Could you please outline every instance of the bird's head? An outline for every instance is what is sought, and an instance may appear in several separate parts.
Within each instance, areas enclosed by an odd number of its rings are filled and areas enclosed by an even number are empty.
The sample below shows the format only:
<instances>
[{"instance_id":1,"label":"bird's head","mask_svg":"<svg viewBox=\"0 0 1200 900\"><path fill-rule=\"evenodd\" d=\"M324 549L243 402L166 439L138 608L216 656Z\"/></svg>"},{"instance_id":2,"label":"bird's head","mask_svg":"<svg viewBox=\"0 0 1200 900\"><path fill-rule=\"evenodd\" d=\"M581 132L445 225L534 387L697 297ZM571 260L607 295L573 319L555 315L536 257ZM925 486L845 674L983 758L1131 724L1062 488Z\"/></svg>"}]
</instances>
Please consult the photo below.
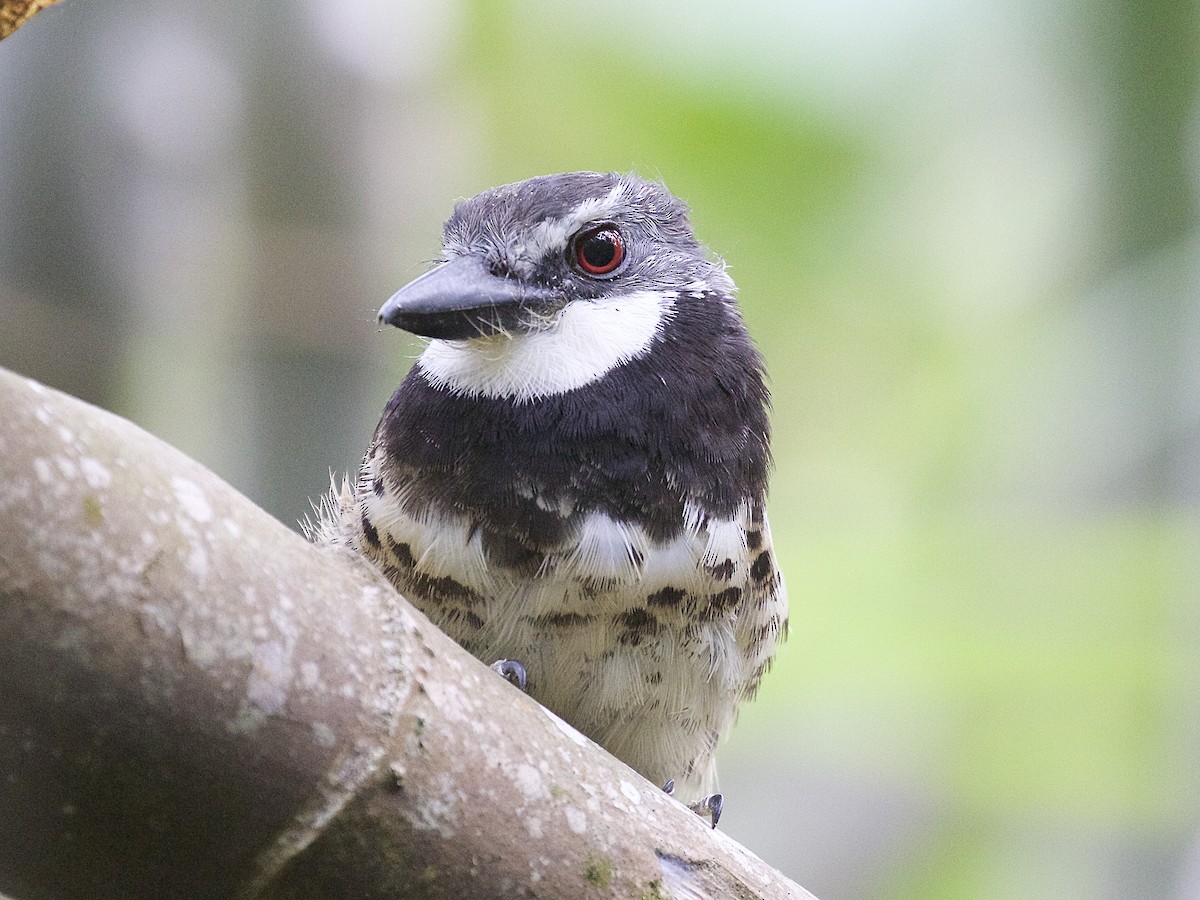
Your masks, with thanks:
<instances>
[{"instance_id":1,"label":"bird's head","mask_svg":"<svg viewBox=\"0 0 1200 900\"><path fill-rule=\"evenodd\" d=\"M692 233L685 206L660 185L631 176L582 172L538 177L491 189L458 204L445 226L443 255L438 265L394 294L379 312L380 321L426 337L455 341L552 329L562 313L574 304L612 303L626 297L667 307L679 290L733 290L721 266L711 261Z\"/></svg>"},{"instance_id":2,"label":"bird's head","mask_svg":"<svg viewBox=\"0 0 1200 900\"><path fill-rule=\"evenodd\" d=\"M458 204L445 226L443 255L436 267L399 290L380 310L379 321L433 339L418 363L430 382L458 393L525 400L569 391L599 379L623 363L648 351L680 311L681 299L732 306L733 285L720 262L711 260L692 233L685 206L662 186L631 176L584 172L545 176L494 188Z\"/></svg>"}]
</instances>

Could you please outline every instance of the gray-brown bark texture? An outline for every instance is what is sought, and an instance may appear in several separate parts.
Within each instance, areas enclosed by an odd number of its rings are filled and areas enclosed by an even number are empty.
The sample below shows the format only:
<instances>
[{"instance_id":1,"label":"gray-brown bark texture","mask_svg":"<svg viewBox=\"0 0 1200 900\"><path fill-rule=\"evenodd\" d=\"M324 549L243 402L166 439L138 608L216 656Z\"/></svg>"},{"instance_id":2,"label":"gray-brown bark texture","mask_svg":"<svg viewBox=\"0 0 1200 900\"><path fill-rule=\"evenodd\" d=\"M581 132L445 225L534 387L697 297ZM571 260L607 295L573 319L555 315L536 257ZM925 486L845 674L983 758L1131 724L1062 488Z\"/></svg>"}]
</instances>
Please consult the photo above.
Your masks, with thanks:
<instances>
[{"instance_id":1,"label":"gray-brown bark texture","mask_svg":"<svg viewBox=\"0 0 1200 900\"><path fill-rule=\"evenodd\" d=\"M128 422L0 369L0 774L0 891L22 898L281 897L802 898L811 896L506 683L443 635L370 569L352 555L308 544L193 461Z\"/></svg>"}]
</instances>

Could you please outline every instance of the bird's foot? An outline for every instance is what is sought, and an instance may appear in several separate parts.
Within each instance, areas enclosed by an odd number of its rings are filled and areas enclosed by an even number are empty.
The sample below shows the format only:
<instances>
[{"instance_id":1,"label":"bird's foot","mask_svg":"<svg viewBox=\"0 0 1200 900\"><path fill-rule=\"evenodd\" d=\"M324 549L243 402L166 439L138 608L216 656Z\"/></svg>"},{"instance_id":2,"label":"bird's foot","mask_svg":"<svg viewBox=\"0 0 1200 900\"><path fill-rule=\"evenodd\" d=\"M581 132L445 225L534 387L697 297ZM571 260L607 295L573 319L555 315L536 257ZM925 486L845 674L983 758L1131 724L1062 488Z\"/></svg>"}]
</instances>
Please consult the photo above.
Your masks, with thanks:
<instances>
[{"instance_id":1,"label":"bird's foot","mask_svg":"<svg viewBox=\"0 0 1200 900\"><path fill-rule=\"evenodd\" d=\"M722 793L715 793L688 806L690 810L701 816L710 818L712 829L716 828L723 809L724 802Z\"/></svg>"},{"instance_id":2,"label":"bird's foot","mask_svg":"<svg viewBox=\"0 0 1200 900\"><path fill-rule=\"evenodd\" d=\"M722 813L724 801L721 793L715 793L689 805L688 808L702 817L709 817L711 821L711 827L715 829ZM675 788L675 779L670 779L662 787L663 791L669 795L673 795Z\"/></svg>"},{"instance_id":3,"label":"bird's foot","mask_svg":"<svg viewBox=\"0 0 1200 900\"><path fill-rule=\"evenodd\" d=\"M522 692L526 692L527 676L525 668L519 661L510 659L502 659L491 664L490 668L499 674L512 684L519 688Z\"/></svg>"}]
</instances>

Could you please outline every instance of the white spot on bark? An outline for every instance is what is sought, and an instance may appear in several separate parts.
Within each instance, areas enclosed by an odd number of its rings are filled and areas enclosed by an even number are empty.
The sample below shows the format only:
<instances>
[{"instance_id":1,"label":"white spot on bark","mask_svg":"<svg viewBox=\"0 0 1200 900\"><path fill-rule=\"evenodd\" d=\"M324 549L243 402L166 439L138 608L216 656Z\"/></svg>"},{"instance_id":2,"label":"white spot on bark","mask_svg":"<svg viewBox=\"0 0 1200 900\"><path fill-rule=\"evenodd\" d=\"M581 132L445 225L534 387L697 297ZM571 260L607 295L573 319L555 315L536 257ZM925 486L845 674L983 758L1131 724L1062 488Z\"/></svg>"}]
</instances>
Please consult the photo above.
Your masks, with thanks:
<instances>
[{"instance_id":1,"label":"white spot on bark","mask_svg":"<svg viewBox=\"0 0 1200 900\"><path fill-rule=\"evenodd\" d=\"M313 722L311 726L314 738L319 745L326 748L332 748L336 743L336 736L332 728L324 722Z\"/></svg>"},{"instance_id":2,"label":"white spot on bark","mask_svg":"<svg viewBox=\"0 0 1200 900\"><path fill-rule=\"evenodd\" d=\"M455 791L452 776L444 772L438 779L437 789L441 792L431 796L417 807L412 821L415 828L426 830L435 830L444 838L453 837L459 824L459 811L458 806L460 798Z\"/></svg>"},{"instance_id":3,"label":"white spot on bark","mask_svg":"<svg viewBox=\"0 0 1200 900\"><path fill-rule=\"evenodd\" d=\"M285 706L292 676L291 651L277 640L255 646L253 657L253 665L246 688L246 699L266 715L276 715L282 712Z\"/></svg>"},{"instance_id":4,"label":"white spot on bark","mask_svg":"<svg viewBox=\"0 0 1200 900\"><path fill-rule=\"evenodd\" d=\"M179 627L179 635L186 656L191 663L202 669L207 669L216 663L221 656L220 651L215 642L205 639L203 629L194 628L184 620Z\"/></svg>"},{"instance_id":5,"label":"white spot on bark","mask_svg":"<svg viewBox=\"0 0 1200 900\"><path fill-rule=\"evenodd\" d=\"M186 513L198 522L209 522L213 516L212 508L200 487L190 480L174 475L171 480L172 487L180 505Z\"/></svg>"},{"instance_id":6,"label":"white spot on bark","mask_svg":"<svg viewBox=\"0 0 1200 900\"><path fill-rule=\"evenodd\" d=\"M635 785L625 780L620 780L620 791L628 800L636 805L640 805L641 801L641 795Z\"/></svg>"},{"instance_id":7,"label":"white spot on bark","mask_svg":"<svg viewBox=\"0 0 1200 900\"><path fill-rule=\"evenodd\" d=\"M49 577L57 579L65 577L70 571L70 567L65 559L50 552L39 552L37 555L37 563L39 570Z\"/></svg>"},{"instance_id":8,"label":"white spot on bark","mask_svg":"<svg viewBox=\"0 0 1200 900\"><path fill-rule=\"evenodd\" d=\"M563 809L569 829L576 834L584 834L587 828L587 815L581 810L572 806L568 806Z\"/></svg>"},{"instance_id":9,"label":"white spot on bark","mask_svg":"<svg viewBox=\"0 0 1200 900\"><path fill-rule=\"evenodd\" d=\"M516 784L526 798L532 801L544 795L546 791L541 773L534 766L523 763L518 766L516 774Z\"/></svg>"},{"instance_id":10,"label":"white spot on bark","mask_svg":"<svg viewBox=\"0 0 1200 900\"><path fill-rule=\"evenodd\" d=\"M319 684L320 678L320 671L318 666L315 662L307 661L301 664L299 673L301 685L307 689L313 689Z\"/></svg>"},{"instance_id":11,"label":"white spot on bark","mask_svg":"<svg viewBox=\"0 0 1200 900\"><path fill-rule=\"evenodd\" d=\"M50 484L54 479L53 471L48 461L43 458L39 457L33 460L33 465L36 477L44 484Z\"/></svg>"},{"instance_id":12,"label":"white spot on bark","mask_svg":"<svg viewBox=\"0 0 1200 900\"><path fill-rule=\"evenodd\" d=\"M173 610L153 603L145 603L140 606L142 628L148 631L152 628L164 634L171 634L176 628L175 614Z\"/></svg>"},{"instance_id":13,"label":"white spot on bark","mask_svg":"<svg viewBox=\"0 0 1200 900\"><path fill-rule=\"evenodd\" d=\"M259 708L247 702L243 702L236 716L226 722L226 729L233 734L247 734L255 732L266 721L266 714Z\"/></svg>"},{"instance_id":14,"label":"white spot on bark","mask_svg":"<svg viewBox=\"0 0 1200 900\"><path fill-rule=\"evenodd\" d=\"M84 478L89 486L95 489L107 488L111 483L112 475L108 468L93 457L85 457L80 460L80 465Z\"/></svg>"},{"instance_id":15,"label":"white spot on bark","mask_svg":"<svg viewBox=\"0 0 1200 900\"><path fill-rule=\"evenodd\" d=\"M207 577L209 570L209 561L208 554L205 548L198 544L194 544L191 548L185 563L187 569L189 573L198 579L203 579Z\"/></svg>"}]
</instances>

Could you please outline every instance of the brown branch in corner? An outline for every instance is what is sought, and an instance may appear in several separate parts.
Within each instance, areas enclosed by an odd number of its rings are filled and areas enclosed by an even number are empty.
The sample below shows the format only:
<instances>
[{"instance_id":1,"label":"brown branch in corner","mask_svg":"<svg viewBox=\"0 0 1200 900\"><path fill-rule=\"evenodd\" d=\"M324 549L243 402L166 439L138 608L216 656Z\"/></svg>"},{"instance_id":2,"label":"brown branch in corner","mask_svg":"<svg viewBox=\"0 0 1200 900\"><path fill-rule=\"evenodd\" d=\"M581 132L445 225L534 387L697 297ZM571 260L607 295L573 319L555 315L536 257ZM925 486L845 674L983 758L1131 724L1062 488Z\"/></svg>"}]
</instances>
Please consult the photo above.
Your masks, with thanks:
<instances>
[{"instance_id":1,"label":"brown branch in corner","mask_svg":"<svg viewBox=\"0 0 1200 900\"><path fill-rule=\"evenodd\" d=\"M44 8L57 4L60 0L0 0L0 39L6 38Z\"/></svg>"}]
</instances>

